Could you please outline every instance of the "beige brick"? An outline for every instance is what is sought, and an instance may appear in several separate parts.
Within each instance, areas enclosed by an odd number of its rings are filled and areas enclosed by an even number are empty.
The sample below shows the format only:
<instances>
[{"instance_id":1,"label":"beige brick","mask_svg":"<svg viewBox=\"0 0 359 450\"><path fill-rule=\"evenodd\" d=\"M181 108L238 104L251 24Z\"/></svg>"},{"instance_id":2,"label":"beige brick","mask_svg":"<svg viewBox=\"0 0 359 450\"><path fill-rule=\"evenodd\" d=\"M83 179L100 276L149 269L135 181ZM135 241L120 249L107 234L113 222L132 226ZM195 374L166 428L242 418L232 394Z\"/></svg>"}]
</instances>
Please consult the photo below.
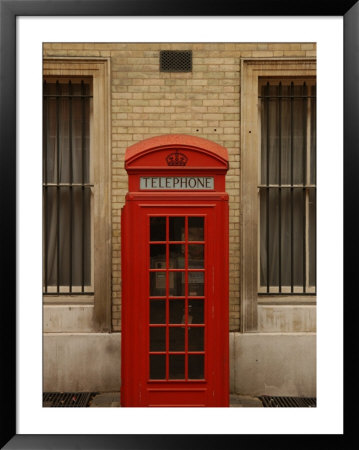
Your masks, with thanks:
<instances>
[{"instance_id":1,"label":"beige brick","mask_svg":"<svg viewBox=\"0 0 359 450\"><path fill-rule=\"evenodd\" d=\"M316 48L316 44L314 43L304 43L306 44L301 44L300 47L302 50L315 50Z\"/></svg>"},{"instance_id":2,"label":"beige brick","mask_svg":"<svg viewBox=\"0 0 359 450\"><path fill-rule=\"evenodd\" d=\"M306 52L302 50L289 51L285 50L284 52L284 56L289 57L304 57L306 54Z\"/></svg>"},{"instance_id":3,"label":"beige brick","mask_svg":"<svg viewBox=\"0 0 359 450\"><path fill-rule=\"evenodd\" d=\"M268 50L300 50L301 48L301 44L297 43L269 43L268 46Z\"/></svg>"},{"instance_id":4,"label":"beige brick","mask_svg":"<svg viewBox=\"0 0 359 450\"><path fill-rule=\"evenodd\" d=\"M266 57L266 58L274 56L272 51L253 51L252 53L251 51L251 56L256 57Z\"/></svg>"},{"instance_id":5,"label":"beige brick","mask_svg":"<svg viewBox=\"0 0 359 450\"><path fill-rule=\"evenodd\" d=\"M216 97L218 98L206 100L203 100L203 105L206 106L210 106L221 107L223 104L223 100L219 100L218 97L218 95L217 94L213 95L212 93L212 97ZM207 96L210 97L210 96L211 95Z\"/></svg>"}]
</instances>

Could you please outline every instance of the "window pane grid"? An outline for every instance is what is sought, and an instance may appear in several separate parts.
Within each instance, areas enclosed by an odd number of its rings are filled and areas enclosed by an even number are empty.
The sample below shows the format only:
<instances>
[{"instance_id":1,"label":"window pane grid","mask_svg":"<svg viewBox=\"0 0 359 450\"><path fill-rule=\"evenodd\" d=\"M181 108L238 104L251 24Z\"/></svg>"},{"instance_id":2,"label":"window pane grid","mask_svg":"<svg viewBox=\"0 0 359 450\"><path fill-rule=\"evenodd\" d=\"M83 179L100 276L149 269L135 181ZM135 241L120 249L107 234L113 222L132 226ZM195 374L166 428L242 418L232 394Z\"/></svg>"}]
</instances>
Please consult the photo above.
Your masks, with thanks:
<instances>
[{"instance_id":1,"label":"window pane grid","mask_svg":"<svg viewBox=\"0 0 359 450\"><path fill-rule=\"evenodd\" d=\"M90 221L91 197L91 189L93 185L89 183L89 152L90 98L90 82L84 81L59 80L44 81L43 92L43 192L44 218L44 293L48 295L55 294L93 294L91 270L91 225Z\"/></svg>"},{"instance_id":2,"label":"window pane grid","mask_svg":"<svg viewBox=\"0 0 359 450\"><path fill-rule=\"evenodd\" d=\"M205 301L204 289L201 285L204 279L205 268L204 261L205 250L204 227L204 218L195 218L184 216L150 216L150 233L149 248L150 262L148 270L150 277L149 296L150 312L149 335L149 377L151 381L199 381L204 379L205 331L204 317ZM155 349L159 335L162 335L162 350ZM154 302L164 302L158 307L157 316L155 309ZM154 268L159 260L164 261L160 268ZM154 359L154 355L162 355L164 359ZM158 286L165 286L159 295ZM192 268L194 263L199 265L200 269ZM165 283L156 277L165 277ZM165 316L165 324L161 321ZM198 284L193 284L194 279ZM196 236L199 240L193 240ZM189 293L189 285L192 285ZM197 248L198 243L201 247Z\"/></svg>"},{"instance_id":3,"label":"window pane grid","mask_svg":"<svg viewBox=\"0 0 359 450\"><path fill-rule=\"evenodd\" d=\"M315 87L305 82L299 83L268 82L261 85L260 95L261 107L261 171L259 188L260 210L260 294L315 294L315 118Z\"/></svg>"}]
</instances>

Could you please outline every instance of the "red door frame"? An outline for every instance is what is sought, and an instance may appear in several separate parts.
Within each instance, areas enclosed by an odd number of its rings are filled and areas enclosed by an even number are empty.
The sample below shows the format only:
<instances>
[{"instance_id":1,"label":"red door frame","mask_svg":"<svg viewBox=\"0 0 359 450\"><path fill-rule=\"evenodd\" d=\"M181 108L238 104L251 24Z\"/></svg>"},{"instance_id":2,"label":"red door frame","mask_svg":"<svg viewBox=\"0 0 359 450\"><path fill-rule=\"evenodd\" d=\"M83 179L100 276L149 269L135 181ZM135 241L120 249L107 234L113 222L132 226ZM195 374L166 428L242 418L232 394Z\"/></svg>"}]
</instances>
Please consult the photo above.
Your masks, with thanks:
<instances>
[{"instance_id":1,"label":"red door frame","mask_svg":"<svg viewBox=\"0 0 359 450\"><path fill-rule=\"evenodd\" d=\"M126 150L126 169L129 174L129 191L122 214L122 381L121 396L122 406L229 406L229 376L228 345L229 341L228 314L228 196L225 192L225 177L228 167L227 150L216 144L200 138L185 135L168 135L143 141ZM149 325L150 273L157 270L150 269L149 260L150 237L149 232L150 217L166 217L167 224L174 217L205 217L205 267L198 272L203 272L206 286L204 295L205 313L204 324L196 326L204 329L205 341L204 349L205 379L176 380L149 380L149 338L150 328L162 328L168 334L173 325L169 326L168 317L168 305L172 299L168 297L168 287L165 301L167 318L165 325ZM148 176L175 177L208 176L214 179L213 189L207 190L140 190L140 179L143 175ZM186 161L186 165L168 165L168 161L178 158L178 151ZM164 352L167 363L166 372L168 378L169 349L167 336L167 346ZM186 350L183 358L187 370L189 356L186 337ZM186 290L184 305L193 300ZM182 271L187 278L192 270L187 268ZM186 320L185 331L186 335L190 327ZM167 234L166 249L170 245ZM175 271L167 268L166 273ZM186 240L185 249L190 244Z\"/></svg>"}]
</instances>

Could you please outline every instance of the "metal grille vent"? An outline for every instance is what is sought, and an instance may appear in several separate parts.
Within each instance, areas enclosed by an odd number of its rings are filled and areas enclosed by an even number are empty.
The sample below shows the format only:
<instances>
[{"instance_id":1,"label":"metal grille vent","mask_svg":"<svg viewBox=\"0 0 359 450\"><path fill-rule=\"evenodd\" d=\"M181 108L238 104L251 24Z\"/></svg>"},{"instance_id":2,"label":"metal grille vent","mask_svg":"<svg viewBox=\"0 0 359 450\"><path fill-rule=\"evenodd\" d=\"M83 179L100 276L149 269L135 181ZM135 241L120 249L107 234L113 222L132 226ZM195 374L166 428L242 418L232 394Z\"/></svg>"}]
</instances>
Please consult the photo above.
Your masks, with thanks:
<instances>
[{"instance_id":1,"label":"metal grille vent","mask_svg":"<svg viewBox=\"0 0 359 450\"><path fill-rule=\"evenodd\" d=\"M43 407L88 407L90 399L94 394L87 392L77 393L79 392L70 392L62 393L54 392L50 393L43 393Z\"/></svg>"},{"instance_id":2,"label":"metal grille vent","mask_svg":"<svg viewBox=\"0 0 359 450\"><path fill-rule=\"evenodd\" d=\"M192 51L172 50L164 50L160 52L160 72L192 72Z\"/></svg>"},{"instance_id":3,"label":"metal grille vent","mask_svg":"<svg viewBox=\"0 0 359 450\"><path fill-rule=\"evenodd\" d=\"M262 401L264 407L316 407L316 398L312 398L290 397L279 397L265 396L261 396L257 397Z\"/></svg>"}]
</instances>

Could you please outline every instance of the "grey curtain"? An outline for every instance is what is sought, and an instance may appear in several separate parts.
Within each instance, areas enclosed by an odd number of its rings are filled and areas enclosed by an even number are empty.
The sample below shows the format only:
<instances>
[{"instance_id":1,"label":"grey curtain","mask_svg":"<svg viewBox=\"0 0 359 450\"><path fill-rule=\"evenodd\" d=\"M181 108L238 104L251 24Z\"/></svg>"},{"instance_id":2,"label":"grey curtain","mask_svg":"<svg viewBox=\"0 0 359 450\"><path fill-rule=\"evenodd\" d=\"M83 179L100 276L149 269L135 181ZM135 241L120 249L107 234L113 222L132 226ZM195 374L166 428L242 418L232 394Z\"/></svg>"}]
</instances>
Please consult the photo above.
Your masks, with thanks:
<instances>
[{"instance_id":1,"label":"grey curtain","mask_svg":"<svg viewBox=\"0 0 359 450\"><path fill-rule=\"evenodd\" d=\"M45 286L85 286L91 284L91 189L82 185L90 182L89 178L90 142L90 85L77 80L70 82L44 82L43 120L44 186L43 200L44 210L44 256Z\"/></svg>"},{"instance_id":2,"label":"grey curtain","mask_svg":"<svg viewBox=\"0 0 359 450\"><path fill-rule=\"evenodd\" d=\"M261 138L260 195L260 286L296 286L301 288L315 285L315 267L316 199L315 190L316 156L316 116L315 87L301 84L285 84L280 86L277 80L268 85L263 85L260 91L261 99Z\"/></svg>"}]
</instances>

